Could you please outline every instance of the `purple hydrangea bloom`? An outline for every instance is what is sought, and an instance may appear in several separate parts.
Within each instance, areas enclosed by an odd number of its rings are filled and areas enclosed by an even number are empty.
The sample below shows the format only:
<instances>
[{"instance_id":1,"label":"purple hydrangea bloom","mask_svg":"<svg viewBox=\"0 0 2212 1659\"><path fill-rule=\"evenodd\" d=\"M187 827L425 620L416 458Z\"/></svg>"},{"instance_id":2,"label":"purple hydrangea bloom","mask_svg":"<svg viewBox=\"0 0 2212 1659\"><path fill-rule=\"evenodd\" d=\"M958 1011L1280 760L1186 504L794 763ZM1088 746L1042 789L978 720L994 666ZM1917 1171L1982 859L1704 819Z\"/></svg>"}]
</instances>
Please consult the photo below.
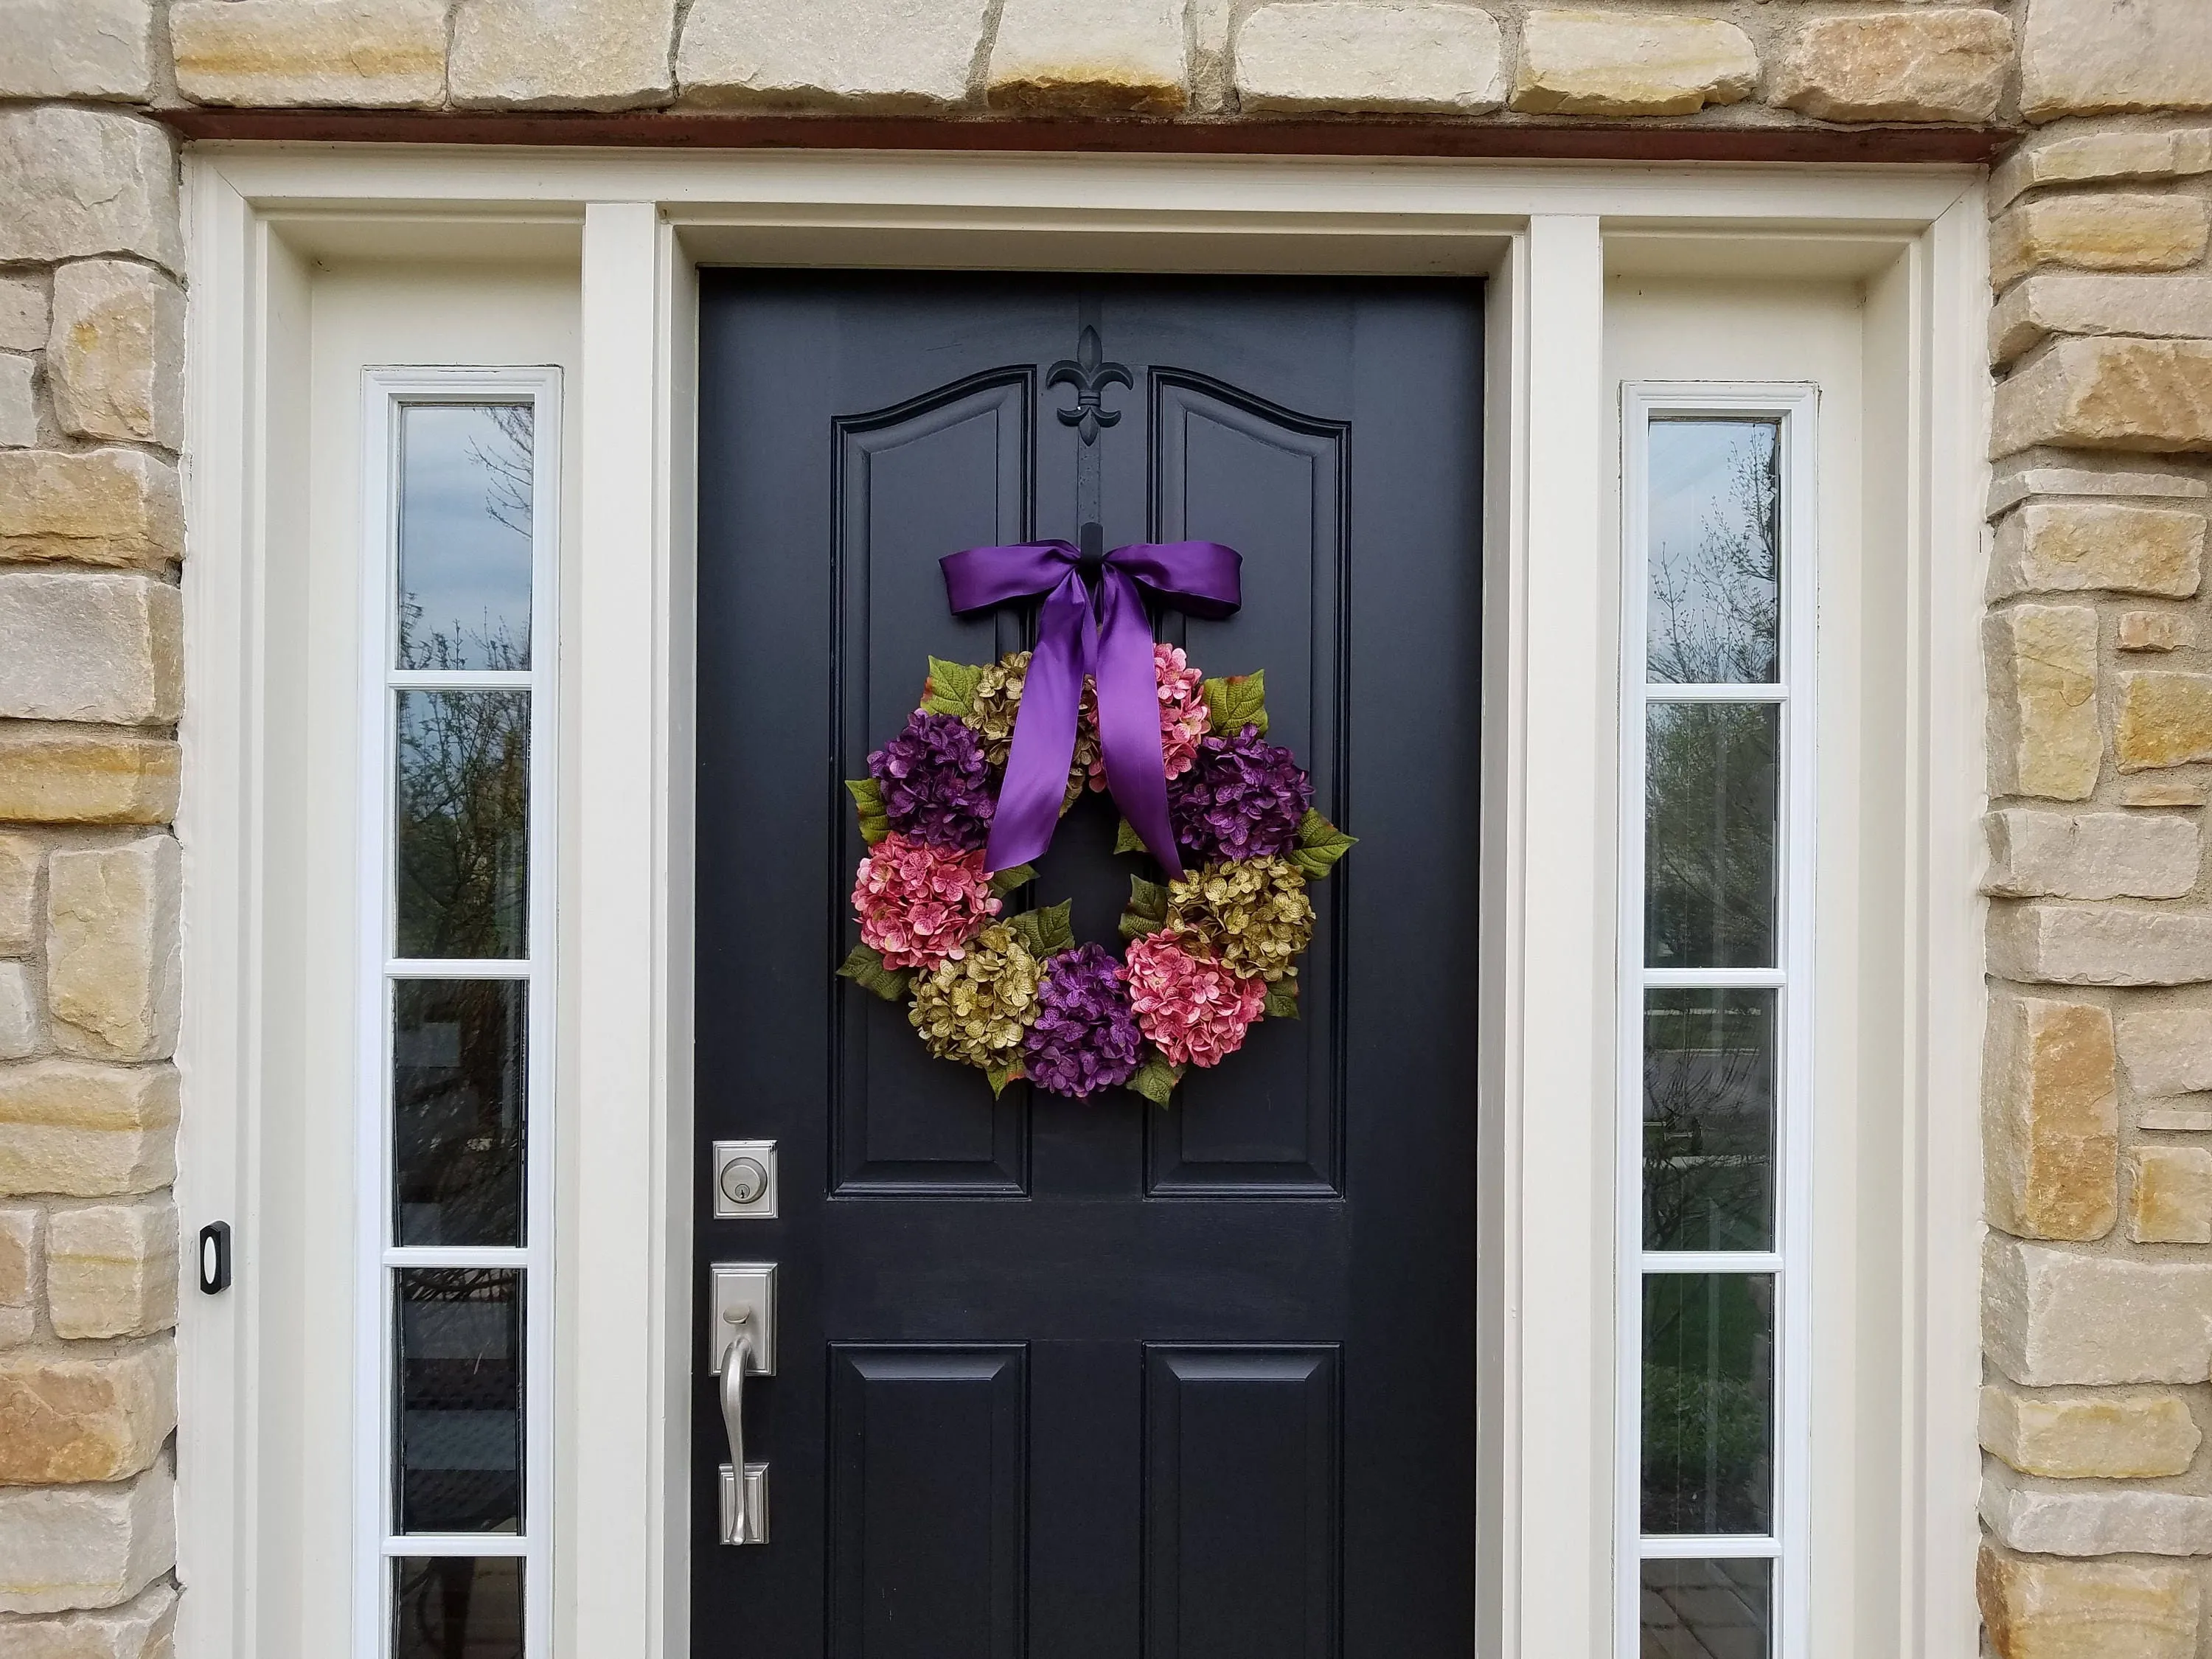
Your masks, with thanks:
<instances>
[{"instance_id":1,"label":"purple hydrangea bloom","mask_svg":"<svg viewBox=\"0 0 2212 1659\"><path fill-rule=\"evenodd\" d=\"M1312 784L1289 749L1267 744L1255 726L1248 724L1232 736L1210 735L1200 741L1195 766L1170 784L1170 817L1179 844L1200 859L1238 860L1285 854L1293 847L1298 825L1312 804Z\"/></svg>"},{"instance_id":2,"label":"purple hydrangea bloom","mask_svg":"<svg viewBox=\"0 0 2212 1659\"><path fill-rule=\"evenodd\" d=\"M937 847L970 851L985 847L995 804L985 758L977 735L956 717L917 710L900 734L868 757L868 770L878 785L882 806L891 827L912 839Z\"/></svg>"},{"instance_id":3,"label":"purple hydrangea bloom","mask_svg":"<svg viewBox=\"0 0 2212 1659\"><path fill-rule=\"evenodd\" d=\"M1141 1039L1117 959L1098 944L1087 943L1050 957L1039 984L1036 1016L1024 1035L1024 1071L1035 1085L1049 1092L1080 1099L1127 1082L1139 1066Z\"/></svg>"}]
</instances>

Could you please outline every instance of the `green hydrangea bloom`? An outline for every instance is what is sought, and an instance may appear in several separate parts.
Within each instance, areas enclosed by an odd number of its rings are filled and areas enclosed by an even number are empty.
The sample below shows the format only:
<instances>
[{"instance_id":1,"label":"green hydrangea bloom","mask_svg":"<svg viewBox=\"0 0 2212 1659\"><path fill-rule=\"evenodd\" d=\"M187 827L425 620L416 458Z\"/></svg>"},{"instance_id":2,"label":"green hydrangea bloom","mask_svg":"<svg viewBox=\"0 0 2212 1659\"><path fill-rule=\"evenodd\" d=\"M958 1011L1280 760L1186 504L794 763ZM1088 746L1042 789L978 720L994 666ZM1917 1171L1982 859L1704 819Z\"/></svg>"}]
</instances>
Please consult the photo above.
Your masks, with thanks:
<instances>
[{"instance_id":1,"label":"green hydrangea bloom","mask_svg":"<svg viewBox=\"0 0 2212 1659\"><path fill-rule=\"evenodd\" d=\"M1296 959L1310 943L1315 917L1304 877L1285 858L1265 856L1239 860L1214 860L1171 883L1168 889L1167 931L1217 960L1241 978L1258 977L1271 982L1296 977Z\"/></svg>"},{"instance_id":2,"label":"green hydrangea bloom","mask_svg":"<svg viewBox=\"0 0 2212 1659\"><path fill-rule=\"evenodd\" d=\"M1036 1017L1041 964L1004 922L986 927L966 947L964 956L915 977L909 1019L932 1054L988 1070L1013 1066L1019 1059L1024 1030Z\"/></svg>"},{"instance_id":3,"label":"green hydrangea bloom","mask_svg":"<svg viewBox=\"0 0 2212 1659\"><path fill-rule=\"evenodd\" d=\"M1012 738L1032 653L1023 651L1009 653L981 671L964 723L977 734L988 763L1002 772L1010 754ZM1090 769L1101 755L1096 720L1086 690L1083 716L1079 720L1069 780L1061 810L1063 814L1080 795L1088 782Z\"/></svg>"}]
</instances>

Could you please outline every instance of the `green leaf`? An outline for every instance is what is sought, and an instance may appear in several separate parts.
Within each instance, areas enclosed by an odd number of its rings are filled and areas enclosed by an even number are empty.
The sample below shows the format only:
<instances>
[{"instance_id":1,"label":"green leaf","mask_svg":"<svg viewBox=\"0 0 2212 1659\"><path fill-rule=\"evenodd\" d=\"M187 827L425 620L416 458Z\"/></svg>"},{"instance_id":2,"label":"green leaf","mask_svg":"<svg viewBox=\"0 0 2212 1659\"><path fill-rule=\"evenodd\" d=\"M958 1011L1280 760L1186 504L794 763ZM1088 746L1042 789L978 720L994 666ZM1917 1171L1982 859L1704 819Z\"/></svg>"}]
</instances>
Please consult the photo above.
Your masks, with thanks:
<instances>
[{"instance_id":1,"label":"green leaf","mask_svg":"<svg viewBox=\"0 0 2212 1659\"><path fill-rule=\"evenodd\" d=\"M856 945L836 972L889 1001L896 1002L904 999L909 990L913 975L910 969L893 969L887 967L880 953L872 947L863 945Z\"/></svg>"},{"instance_id":2,"label":"green leaf","mask_svg":"<svg viewBox=\"0 0 2212 1659\"><path fill-rule=\"evenodd\" d=\"M1172 1065L1156 1051L1149 1053L1144 1063L1129 1079L1125 1086L1160 1107L1167 1106L1183 1073L1183 1067Z\"/></svg>"},{"instance_id":3,"label":"green leaf","mask_svg":"<svg viewBox=\"0 0 2212 1659\"><path fill-rule=\"evenodd\" d=\"M962 665L929 657L929 672L921 707L924 711L963 718L972 711L975 687L982 670L981 665Z\"/></svg>"},{"instance_id":4,"label":"green leaf","mask_svg":"<svg viewBox=\"0 0 2212 1659\"><path fill-rule=\"evenodd\" d=\"M1291 863L1310 879L1325 878L1334 864L1356 843L1357 839L1340 830L1317 811L1309 809L1297 828L1295 846L1288 856Z\"/></svg>"},{"instance_id":5,"label":"green leaf","mask_svg":"<svg viewBox=\"0 0 2212 1659\"><path fill-rule=\"evenodd\" d=\"M1270 1018L1300 1018L1298 992L1296 981L1285 979L1273 983L1268 987L1262 1009L1263 1017Z\"/></svg>"},{"instance_id":6,"label":"green leaf","mask_svg":"<svg viewBox=\"0 0 2212 1659\"><path fill-rule=\"evenodd\" d=\"M1003 1065L986 1068L986 1075L995 1097L1000 1095L1009 1082L1022 1078L1024 1074L1018 1061L1009 1061Z\"/></svg>"},{"instance_id":7,"label":"green leaf","mask_svg":"<svg viewBox=\"0 0 2212 1659\"><path fill-rule=\"evenodd\" d=\"M873 847L889 834L888 820L881 802L879 786L875 779L847 780L845 786L854 799L858 809L860 832L865 843Z\"/></svg>"},{"instance_id":8,"label":"green leaf","mask_svg":"<svg viewBox=\"0 0 2212 1659\"><path fill-rule=\"evenodd\" d=\"M1034 865L1025 863L993 874L990 878L990 884L994 891L1001 896L1007 895L1034 878L1036 873Z\"/></svg>"},{"instance_id":9,"label":"green leaf","mask_svg":"<svg viewBox=\"0 0 2212 1659\"><path fill-rule=\"evenodd\" d=\"M1119 821L1114 850L1116 854L1131 852L1142 852L1147 850L1141 838L1132 824L1124 817Z\"/></svg>"},{"instance_id":10,"label":"green leaf","mask_svg":"<svg viewBox=\"0 0 2212 1659\"><path fill-rule=\"evenodd\" d=\"M1203 680L1200 690L1210 712L1212 732L1223 736L1233 735L1247 724L1255 725L1262 737L1268 732L1268 720L1265 707L1264 670L1249 675Z\"/></svg>"},{"instance_id":11,"label":"green leaf","mask_svg":"<svg viewBox=\"0 0 2212 1659\"><path fill-rule=\"evenodd\" d=\"M1070 920L1070 902L1065 900L1060 904L1024 912L1006 919L1006 924L1027 951L1040 960L1073 947L1075 942Z\"/></svg>"},{"instance_id":12,"label":"green leaf","mask_svg":"<svg viewBox=\"0 0 2212 1659\"><path fill-rule=\"evenodd\" d=\"M1120 921L1120 933L1127 941L1158 931L1167 921L1168 889L1164 885L1139 877L1132 877L1130 900Z\"/></svg>"},{"instance_id":13,"label":"green leaf","mask_svg":"<svg viewBox=\"0 0 2212 1659\"><path fill-rule=\"evenodd\" d=\"M1040 954L1045 956L1054 955L1074 948L1076 942L1071 922L1071 901L1063 901L1058 904L1033 912L1037 920L1042 948Z\"/></svg>"}]
</instances>

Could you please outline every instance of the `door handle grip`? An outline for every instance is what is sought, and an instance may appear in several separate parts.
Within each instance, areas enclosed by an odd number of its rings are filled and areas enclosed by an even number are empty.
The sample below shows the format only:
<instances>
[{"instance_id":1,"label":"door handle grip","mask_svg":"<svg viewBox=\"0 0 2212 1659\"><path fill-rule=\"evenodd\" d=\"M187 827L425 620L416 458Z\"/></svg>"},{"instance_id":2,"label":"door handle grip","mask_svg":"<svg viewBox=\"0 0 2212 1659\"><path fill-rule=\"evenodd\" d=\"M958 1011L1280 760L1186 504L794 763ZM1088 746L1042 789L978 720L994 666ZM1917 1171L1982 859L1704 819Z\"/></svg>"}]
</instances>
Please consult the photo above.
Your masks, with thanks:
<instances>
[{"instance_id":1,"label":"door handle grip","mask_svg":"<svg viewBox=\"0 0 2212 1659\"><path fill-rule=\"evenodd\" d=\"M743 1474L747 1471L743 1422L744 1378L754 1364L754 1348L749 1316L732 1319L732 1333L722 1353L720 1383L720 1405L729 1447L731 1468L739 1474L738 1502L725 1506L722 1543L738 1546L757 1542L743 1488Z\"/></svg>"}]
</instances>

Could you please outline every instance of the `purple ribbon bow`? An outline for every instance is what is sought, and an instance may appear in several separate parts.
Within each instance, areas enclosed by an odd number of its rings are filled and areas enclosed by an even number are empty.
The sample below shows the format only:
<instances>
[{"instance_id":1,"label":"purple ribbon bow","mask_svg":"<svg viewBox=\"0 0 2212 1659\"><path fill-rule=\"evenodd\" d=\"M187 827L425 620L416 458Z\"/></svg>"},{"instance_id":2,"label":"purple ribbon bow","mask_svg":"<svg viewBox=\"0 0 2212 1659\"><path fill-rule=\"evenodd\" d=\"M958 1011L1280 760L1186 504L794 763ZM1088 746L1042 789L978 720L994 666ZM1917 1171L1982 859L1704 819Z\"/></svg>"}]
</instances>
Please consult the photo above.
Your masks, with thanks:
<instances>
[{"instance_id":1,"label":"purple ribbon bow","mask_svg":"<svg viewBox=\"0 0 2212 1659\"><path fill-rule=\"evenodd\" d=\"M1100 739L1108 789L1144 843L1172 876L1183 873L1170 820L1152 635L1143 598L1146 592L1188 614L1215 619L1232 614L1241 604L1238 552L1209 541L1129 544L1087 558L1066 540L968 549L941 558L951 609L963 617L1013 600L1042 594L1036 645L1026 678L984 861L992 871L1011 869L1042 855L1056 829L1075 745L1085 676L1095 679Z\"/></svg>"}]
</instances>

